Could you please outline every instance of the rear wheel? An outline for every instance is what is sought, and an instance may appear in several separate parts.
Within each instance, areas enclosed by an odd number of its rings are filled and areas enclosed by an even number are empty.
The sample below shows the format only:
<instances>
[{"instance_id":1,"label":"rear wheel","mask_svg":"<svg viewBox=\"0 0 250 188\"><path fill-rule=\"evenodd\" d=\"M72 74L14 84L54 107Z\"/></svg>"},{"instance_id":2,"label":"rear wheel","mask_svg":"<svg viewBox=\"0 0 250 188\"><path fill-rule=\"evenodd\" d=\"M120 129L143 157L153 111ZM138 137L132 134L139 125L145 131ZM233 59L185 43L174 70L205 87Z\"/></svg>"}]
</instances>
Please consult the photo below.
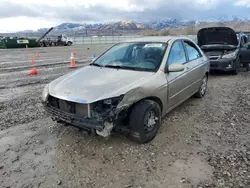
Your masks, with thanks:
<instances>
[{"instance_id":1,"label":"rear wheel","mask_svg":"<svg viewBox=\"0 0 250 188\"><path fill-rule=\"evenodd\" d=\"M44 47L44 43L43 42L39 42L39 46L42 47Z\"/></svg>"},{"instance_id":2,"label":"rear wheel","mask_svg":"<svg viewBox=\"0 0 250 188\"><path fill-rule=\"evenodd\" d=\"M48 47L50 46L49 42L45 42L45 46Z\"/></svg>"},{"instance_id":3,"label":"rear wheel","mask_svg":"<svg viewBox=\"0 0 250 188\"><path fill-rule=\"evenodd\" d=\"M145 143L149 142L154 139L156 135L161 124L161 110L159 104L151 100L144 100L135 105L130 115L129 120L129 127L131 131L131 135L132 139L139 143Z\"/></svg>"},{"instance_id":4,"label":"rear wheel","mask_svg":"<svg viewBox=\"0 0 250 188\"><path fill-rule=\"evenodd\" d=\"M69 41L68 43L67 41L67 46L71 46L72 44L73 43Z\"/></svg>"},{"instance_id":5,"label":"rear wheel","mask_svg":"<svg viewBox=\"0 0 250 188\"><path fill-rule=\"evenodd\" d=\"M200 98L201 98L206 94L207 88L208 77L209 76L205 75L202 80L202 82L198 91L195 95L195 97Z\"/></svg>"}]
</instances>

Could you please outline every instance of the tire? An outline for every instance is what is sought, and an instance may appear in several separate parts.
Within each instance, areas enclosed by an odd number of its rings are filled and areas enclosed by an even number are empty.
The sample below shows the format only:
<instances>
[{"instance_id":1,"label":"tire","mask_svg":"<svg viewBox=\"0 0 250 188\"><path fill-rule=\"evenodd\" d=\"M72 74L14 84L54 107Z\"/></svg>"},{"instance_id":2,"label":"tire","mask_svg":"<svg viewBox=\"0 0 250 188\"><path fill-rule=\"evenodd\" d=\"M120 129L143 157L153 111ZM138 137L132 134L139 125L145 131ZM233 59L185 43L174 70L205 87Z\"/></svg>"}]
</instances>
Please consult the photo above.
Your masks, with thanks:
<instances>
[{"instance_id":1,"label":"tire","mask_svg":"<svg viewBox=\"0 0 250 188\"><path fill-rule=\"evenodd\" d=\"M239 68L237 67L231 72L233 76L234 75L238 75L239 71Z\"/></svg>"},{"instance_id":2,"label":"tire","mask_svg":"<svg viewBox=\"0 0 250 188\"><path fill-rule=\"evenodd\" d=\"M43 42L39 42L39 46L42 47L44 47L44 43Z\"/></svg>"},{"instance_id":3,"label":"tire","mask_svg":"<svg viewBox=\"0 0 250 188\"><path fill-rule=\"evenodd\" d=\"M209 76L205 75L202 80L202 82L198 91L195 95L195 97L200 98L204 97L205 93L206 95L207 87L208 77Z\"/></svg>"},{"instance_id":4,"label":"tire","mask_svg":"<svg viewBox=\"0 0 250 188\"><path fill-rule=\"evenodd\" d=\"M72 44L72 42L67 42L67 46L71 46Z\"/></svg>"},{"instance_id":5,"label":"tire","mask_svg":"<svg viewBox=\"0 0 250 188\"><path fill-rule=\"evenodd\" d=\"M246 66L246 71L249 72L250 72L250 63L247 63Z\"/></svg>"},{"instance_id":6,"label":"tire","mask_svg":"<svg viewBox=\"0 0 250 188\"><path fill-rule=\"evenodd\" d=\"M231 72L232 75L238 75L241 62L240 58L238 58L235 65L235 69L232 71Z\"/></svg>"},{"instance_id":7,"label":"tire","mask_svg":"<svg viewBox=\"0 0 250 188\"><path fill-rule=\"evenodd\" d=\"M143 100L134 106L131 113L129 117L129 128L131 132L130 135L132 139L139 143L144 144L142 143L147 143L154 139L156 135L161 124L161 110L159 104L151 100ZM149 119L150 120L152 124L150 125Z\"/></svg>"},{"instance_id":8,"label":"tire","mask_svg":"<svg viewBox=\"0 0 250 188\"><path fill-rule=\"evenodd\" d=\"M48 42L46 42L45 45L45 47L49 47L50 46Z\"/></svg>"}]
</instances>

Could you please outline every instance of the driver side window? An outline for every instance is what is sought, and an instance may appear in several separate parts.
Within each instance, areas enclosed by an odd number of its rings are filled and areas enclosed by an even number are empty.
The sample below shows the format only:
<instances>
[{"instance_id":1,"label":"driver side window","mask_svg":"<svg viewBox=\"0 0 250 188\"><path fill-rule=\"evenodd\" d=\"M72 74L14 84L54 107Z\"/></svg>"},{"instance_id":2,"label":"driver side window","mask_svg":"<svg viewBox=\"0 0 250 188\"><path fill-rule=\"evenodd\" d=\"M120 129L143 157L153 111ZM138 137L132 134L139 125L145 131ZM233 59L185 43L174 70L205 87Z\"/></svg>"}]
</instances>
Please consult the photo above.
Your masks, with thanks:
<instances>
[{"instance_id":1,"label":"driver side window","mask_svg":"<svg viewBox=\"0 0 250 188\"><path fill-rule=\"evenodd\" d=\"M173 63L179 63L183 64L186 63L187 60L186 59L185 53L183 45L181 41L176 41L172 46L170 51L169 54L167 65L169 66Z\"/></svg>"}]
</instances>

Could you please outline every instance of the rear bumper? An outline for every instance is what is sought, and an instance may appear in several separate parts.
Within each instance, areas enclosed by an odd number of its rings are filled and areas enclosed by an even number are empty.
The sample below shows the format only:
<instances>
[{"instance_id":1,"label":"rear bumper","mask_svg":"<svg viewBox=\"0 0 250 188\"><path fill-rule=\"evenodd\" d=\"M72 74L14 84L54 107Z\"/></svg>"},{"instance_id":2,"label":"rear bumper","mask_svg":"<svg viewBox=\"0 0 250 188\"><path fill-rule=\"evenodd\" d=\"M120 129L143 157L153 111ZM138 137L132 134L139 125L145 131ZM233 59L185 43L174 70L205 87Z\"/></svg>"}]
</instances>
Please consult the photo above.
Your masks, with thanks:
<instances>
[{"instance_id":1,"label":"rear bumper","mask_svg":"<svg viewBox=\"0 0 250 188\"><path fill-rule=\"evenodd\" d=\"M76 127L84 129L90 131L94 129L94 130L103 131L104 127L104 121L97 121L97 120L86 117L80 117L70 113L64 112L56 108L44 103L44 107L49 114L52 115L52 119L56 121L61 121L69 124Z\"/></svg>"},{"instance_id":2,"label":"rear bumper","mask_svg":"<svg viewBox=\"0 0 250 188\"><path fill-rule=\"evenodd\" d=\"M218 60L210 60L210 70L212 71L214 70L229 71L235 70L238 65L236 65L237 61L237 59L220 59Z\"/></svg>"}]
</instances>

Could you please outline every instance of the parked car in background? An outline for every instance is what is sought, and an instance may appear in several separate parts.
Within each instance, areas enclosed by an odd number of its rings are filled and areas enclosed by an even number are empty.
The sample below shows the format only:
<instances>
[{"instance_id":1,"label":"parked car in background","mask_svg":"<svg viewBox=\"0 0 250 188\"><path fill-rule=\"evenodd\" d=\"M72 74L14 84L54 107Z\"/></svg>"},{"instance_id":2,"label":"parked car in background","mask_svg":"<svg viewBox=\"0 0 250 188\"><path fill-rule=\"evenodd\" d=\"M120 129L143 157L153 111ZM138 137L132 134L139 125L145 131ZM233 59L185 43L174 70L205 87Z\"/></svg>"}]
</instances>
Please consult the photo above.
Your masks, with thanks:
<instances>
[{"instance_id":1,"label":"parked car in background","mask_svg":"<svg viewBox=\"0 0 250 188\"><path fill-rule=\"evenodd\" d=\"M109 135L112 130L126 132L139 143L145 143L150 141L155 137L160 126L162 117L192 96L201 98L206 94L209 68L209 60L198 46L194 42L187 38L177 37L147 37L119 43L113 46L90 64L84 67L63 76L51 82L45 87L42 95L42 99L45 107L55 121L67 123L85 130L105 137Z\"/></svg>"},{"instance_id":2,"label":"parked car in background","mask_svg":"<svg viewBox=\"0 0 250 188\"><path fill-rule=\"evenodd\" d=\"M197 36L198 44L200 47L205 53L210 60L210 70L218 70L230 72L235 75L239 73L238 72L240 67L240 49L243 45L238 41L236 33L234 30L228 27L209 27L207 28L202 28L202 29L198 31ZM241 35L238 36L241 37Z\"/></svg>"}]
</instances>

